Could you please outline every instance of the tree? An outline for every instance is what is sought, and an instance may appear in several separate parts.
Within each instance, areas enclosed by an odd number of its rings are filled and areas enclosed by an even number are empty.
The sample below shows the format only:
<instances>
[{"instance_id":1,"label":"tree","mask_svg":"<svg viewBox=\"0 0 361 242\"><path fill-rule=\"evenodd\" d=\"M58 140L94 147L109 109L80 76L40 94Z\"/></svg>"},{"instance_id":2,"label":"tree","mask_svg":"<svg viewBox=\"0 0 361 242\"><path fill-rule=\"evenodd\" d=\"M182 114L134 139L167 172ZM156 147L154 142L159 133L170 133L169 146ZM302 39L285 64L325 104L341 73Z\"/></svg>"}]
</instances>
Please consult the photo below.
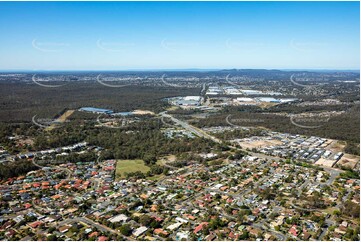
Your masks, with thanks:
<instances>
[{"instance_id":1,"label":"tree","mask_svg":"<svg viewBox=\"0 0 361 242\"><path fill-rule=\"evenodd\" d=\"M23 161L13 162L12 162L5 164L0 164L0 179L6 179L12 177L19 176L25 174L30 171L37 170L40 168L36 166L32 163L32 162L24 160Z\"/></svg>"},{"instance_id":2,"label":"tree","mask_svg":"<svg viewBox=\"0 0 361 242\"><path fill-rule=\"evenodd\" d=\"M247 231L243 232L243 233L239 238L239 240L247 240L249 237L249 233L250 232Z\"/></svg>"},{"instance_id":3,"label":"tree","mask_svg":"<svg viewBox=\"0 0 361 242\"><path fill-rule=\"evenodd\" d=\"M147 165L154 165L157 161L157 159L155 155L153 154L145 154L143 158L143 160L146 166Z\"/></svg>"},{"instance_id":4,"label":"tree","mask_svg":"<svg viewBox=\"0 0 361 242\"><path fill-rule=\"evenodd\" d=\"M55 234L51 234L51 235L47 237L47 241L57 241L58 239L56 235Z\"/></svg>"},{"instance_id":5,"label":"tree","mask_svg":"<svg viewBox=\"0 0 361 242\"><path fill-rule=\"evenodd\" d=\"M315 208L324 208L325 206L323 199L322 201L322 197L321 194L319 192L315 191L312 196L309 197L308 201L310 205L311 206Z\"/></svg>"},{"instance_id":6,"label":"tree","mask_svg":"<svg viewBox=\"0 0 361 242\"><path fill-rule=\"evenodd\" d=\"M148 215L144 215L140 217L139 222L140 223L144 226L149 226L152 221L152 218Z\"/></svg>"},{"instance_id":7,"label":"tree","mask_svg":"<svg viewBox=\"0 0 361 242\"><path fill-rule=\"evenodd\" d=\"M217 216L217 218L210 220L209 224L209 228L213 230L215 230L219 228L220 227L224 226L224 224Z\"/></svg>"},{"instance_id":8,"label":"tree","mask_svg":"<svg viewBox=\"0 0 361 242\"><path fill-rule=\"evenodd\" d=\"M341 211L340 210L336 210L332 213L337 217L339 217L341 215Z\"/></svg>"},{"instance_id":9,"label":"tree","mask_svg":"<svg viewBox=\"0 0 361 242\"><path fill-rule=\"evenodd\" d=\"M153 228L160 228L161 226L161 225L158 221L157 222L154 218L150 224L150 227Z\"/></svg>"},{"instance_id":10,"label":"tree","mask_svg":"<svg viewBox=\"0 0 361 242\"><path fill-rule=\"evenodd\" d=\"M359 218L360 216L360 205L349 200L347 200L343 205L341 209L342 213L348 216L350 216L354 218Z\"/></svg>"},{"instance_id":11,"label":"tree","mask_svg":"<svg viewBox=\"0 0 361 242\"><path fill-rule=\"evenodd\" d=\"M55 231L57 229L55 227L51 227L48 229L48 233L51 233Z\"/></svg>"},{"instance_id":12,"label":"tree","mask_svg":"<svg viewBox=\"0 0 361 242\"><path fill-rule=\"evenodd\" d=\"M123 224L119 229L120 232L125 236L130 236L132 232L132 230L129 224Z\"/></svg>"}]
</instances>

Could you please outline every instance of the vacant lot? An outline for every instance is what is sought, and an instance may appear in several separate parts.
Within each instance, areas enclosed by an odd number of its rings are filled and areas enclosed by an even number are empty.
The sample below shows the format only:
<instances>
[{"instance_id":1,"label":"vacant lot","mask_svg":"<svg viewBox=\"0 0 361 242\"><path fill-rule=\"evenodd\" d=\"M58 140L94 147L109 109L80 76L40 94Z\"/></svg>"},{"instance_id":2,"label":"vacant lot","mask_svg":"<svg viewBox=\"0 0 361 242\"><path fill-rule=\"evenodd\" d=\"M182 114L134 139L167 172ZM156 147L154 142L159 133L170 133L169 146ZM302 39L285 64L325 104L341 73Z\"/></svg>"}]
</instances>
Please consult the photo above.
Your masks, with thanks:
<instances>
[{"instance_id":1,"label":"vacant lot","mask_svg":"<svg viewBox=\"0 0 361 242\"><path fill-rule=\"evenodd\" d=\"M360 163L360 157L353 155L348 154L344 154L341 159L337 162L337 166L342 166L347 167L352 169L356 166L359 161Z\"/></svg>"},{"instance_id":2,"label":"vacant lot","mask_svg":"<svg viewBox=\"0 0 361 242\"><path fill-rule=\"evenodd\" d=\"M123 178L125 177L125 173L127 173L139 171L143 173L145 173L151 169L147 166L145 166L143 160L119 160L117 161L116 172L116 176L119 178Z\"/></svg>"},{"instance_id":3,"label":"vacant lot","mask_svg":"<svg viewBox=\"0 0 361 242\"><path fill-rule=\"evenodd\" d=\"M334 165L335 161L336 160L329 159L321 158L314 164L319 165L327 167L332 167Z\"/></svg>"},{"instance_id":4,"label":"vacant lot","mask_svg":"<svg viewBox=\"0 0 361 242\"><path fill-rule=\"evenodd\" d=\"M57 124L56 123L64 123L75 111L76 110L68 110L65 112L59 117L54 121L57 122L46 128L47 132L48 131L52 130L57 127Z\"/></svg>"},{"instance_id":5,"label":"vacant lot","mask_svg":"<svg viewBox=\"0 0 361 242\"><path fill-rule=\"evenodd\" d=\"M254 148L267 147L277 145L281 145L282 143L281 141L274 139L270 140L259 140L249 141L239 142L239 145L244 148L248 148L250 149Z\"/></svg>"},{"instance_id":6,"label":"vacant lot","mask_svg":"<svg viewBox=\"0 0 361 242\"><path fill-rule=\"evenodd\" d=\"M177 159L175 155L167 155L169 156L160 157L160 158L157 162L158 165L163 165L170 162L175 162Z\"/></svg>"},{"instance_id":7,"label":"vacant lot","mask_svg":"<svg viewBox=\"0 0 361 242\"><path fill-rule=\"evenodd\" d=\"M73 114L75 110L68 110L62 114L56 121L59 122L65 122L67 119L69 117Z\"/></svg>"}]
</instances>

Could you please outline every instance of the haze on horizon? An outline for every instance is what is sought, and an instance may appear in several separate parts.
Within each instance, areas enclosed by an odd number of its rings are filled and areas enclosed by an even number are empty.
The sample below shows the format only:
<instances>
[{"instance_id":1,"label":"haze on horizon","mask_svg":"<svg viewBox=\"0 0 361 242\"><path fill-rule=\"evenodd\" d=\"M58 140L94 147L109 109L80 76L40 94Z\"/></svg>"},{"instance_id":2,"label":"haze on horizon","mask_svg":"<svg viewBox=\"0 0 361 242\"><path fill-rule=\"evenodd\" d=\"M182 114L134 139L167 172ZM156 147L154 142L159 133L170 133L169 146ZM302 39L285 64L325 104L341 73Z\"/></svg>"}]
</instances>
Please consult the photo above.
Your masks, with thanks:
<instances>
[{"instance_id":1,"label":"haze on horizon","mask_svg":"<svg viewBox=\"0 0 361 242\"><path fill-rule=\"evenodd\" d=\"M247 68L258 69L335 69L358 70L360 63L360 21L359 2L0 2L0 30L2 34L0 41L0 70L119 70L174 69L243 69Z\"/></svg>"}]
</instances>

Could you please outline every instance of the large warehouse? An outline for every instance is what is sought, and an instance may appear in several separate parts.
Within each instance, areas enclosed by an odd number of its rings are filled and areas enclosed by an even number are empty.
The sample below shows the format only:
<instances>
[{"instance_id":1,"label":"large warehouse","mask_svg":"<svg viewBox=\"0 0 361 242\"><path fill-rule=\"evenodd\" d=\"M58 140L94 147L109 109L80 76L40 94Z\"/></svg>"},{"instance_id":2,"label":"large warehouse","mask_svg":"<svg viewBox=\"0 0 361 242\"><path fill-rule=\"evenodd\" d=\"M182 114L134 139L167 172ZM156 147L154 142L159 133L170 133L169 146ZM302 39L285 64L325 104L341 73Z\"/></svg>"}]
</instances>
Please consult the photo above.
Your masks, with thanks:
<instances>
[{"instance_id":1,"label":"large warehouse","mask_svg":"<svg viewBox=\"0 0 361 242\"><path fill-rule=\"evenodd\" d=\"M93 113L102 114L111 114L114 112L111 110L99 108L89 107L82 107L84 108L80 108L79 111L89 112Z\"/></svg>"}]
</instances>

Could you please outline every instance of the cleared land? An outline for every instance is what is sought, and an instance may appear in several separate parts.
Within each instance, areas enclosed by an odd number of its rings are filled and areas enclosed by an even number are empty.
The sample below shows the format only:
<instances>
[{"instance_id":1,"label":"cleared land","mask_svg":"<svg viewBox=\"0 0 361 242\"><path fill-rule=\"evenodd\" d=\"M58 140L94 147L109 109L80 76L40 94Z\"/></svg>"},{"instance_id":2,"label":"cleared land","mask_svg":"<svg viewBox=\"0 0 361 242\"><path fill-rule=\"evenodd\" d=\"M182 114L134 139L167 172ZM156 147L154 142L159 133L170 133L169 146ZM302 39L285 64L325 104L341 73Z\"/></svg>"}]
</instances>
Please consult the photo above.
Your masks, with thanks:
<instances>
[{"instance_id":1,"label":"cleared land","mask_svg":"<svg viewBox=\"0 0 361 242\"><path fill-rule=\"evenodd\" d=\"M76 111L74 110L67 110L67 111L63 113L60 117L55 120L56 123L62 123L66 122L66 120ZM52 125L46 128L46 130L51 131L49 130L53 130L56 126L56 124L52 124Z\"/></svg>"},{"instance_id":2,"label":"cleared land","mask_svg":"<svg viewBox=\"0 0 361 242\"><path fill-rule=\"evenodd\" d=\"M163 165L167 163L168 162L175 162L177 159L175 155L170 155L162 157L157 161L158 166L159 165Z\"/></svg>"},{"instance_id":3,"label":"cleared land","mask_svg":"<svg viewBox=\"0 0 361 242\"><path fill-rule=\"evenodd\" d=\"M134 110L133 113L137 115L147 115L147 114L151 115L155 115L155 113L151 111L145 110Z\"/></svg>"},{"instance_id":4,"label":"cleared land","mask_svg":"<svg viewBox=\"0 0 361 242\"><path fill-rule=\"evenodd\" d=\"M239 142L239 145L244 148L250 148L248 149L263 147L267 147L277 145L281 145L282 143L281 141L274 139L270 140L255 140L249 141Z\"/></svg>"},{"instance_id":5,"label":"cleared land","mask_svg":"<svg viewBox=\"0 0 361 242\"><path fill-rule=\"evenodd\" d=\"M67 119L69 117L73 114L75 110L68 110L62 114L56 121L59 122L65 122Z\"/></svg>"},{"instance_id":6,"label":"cleared land","mask_svg":"<svg viewBox=\"0 0 361 242\"><path fill-rule=\"evenodd\" d=\"M328 148L333 152L342 152L345 147L346 143L345 145L345 142L340 141L336 140L332 140L332 141L329 146Z\"/></svg>"},{"instance_id":7,"label":"cleared land","mask_svg":"<svg viewBox=\"0 0 361 242\"><path fill-rule=\"evenodd\" d=\"M328 159L322 158L321 158L314 164L323 166L328 167L332 167L334 165L335 161L335 160Z\"/></svg>"},{"instance_id":8,"label":"cleared land","mask_svg":"<svg viewBox=\"0 0 361 242\"><path fill-rule=\"evenodd\" d=\"M138 160L140 159L136 160L119 160L117 161L116 170L116 174L117 178L125 178L125 173L127 173L139 171L143 173L145 173L150 170L150 168L144 164L143 160Z\"/></svg>"},{"instance_id":9,"label":"cleared land","mask_svg":"<svg viewBox=\"0 0 361 242\"><path fill-rule=\"evenodd\" d=\"M337 166L342 166L347 167L353 169L357 164L360 160L361 159L357 156L348 154L344 154L344 156L337 162Z\"/></svg>"}]
</instances>

